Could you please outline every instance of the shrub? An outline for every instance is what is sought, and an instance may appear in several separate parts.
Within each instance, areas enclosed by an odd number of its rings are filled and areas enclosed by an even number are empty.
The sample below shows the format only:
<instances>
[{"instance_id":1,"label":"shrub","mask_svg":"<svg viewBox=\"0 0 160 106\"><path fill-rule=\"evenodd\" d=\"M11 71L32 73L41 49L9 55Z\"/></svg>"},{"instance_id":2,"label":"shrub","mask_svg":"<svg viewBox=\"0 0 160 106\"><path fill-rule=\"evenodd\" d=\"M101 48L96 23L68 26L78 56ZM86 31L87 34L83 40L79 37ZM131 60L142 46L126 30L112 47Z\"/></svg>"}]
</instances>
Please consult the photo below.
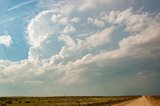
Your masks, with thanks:
<instances>
[{"instance_id":1,"label":"shrub","mask_svg":"<svg viewBox=\"0 0 160 106\"><path fill-rule=\"evenodd\" d=\"M25 103L30 103L30 101L25 101Z\"/></svg>"}]
</instances>

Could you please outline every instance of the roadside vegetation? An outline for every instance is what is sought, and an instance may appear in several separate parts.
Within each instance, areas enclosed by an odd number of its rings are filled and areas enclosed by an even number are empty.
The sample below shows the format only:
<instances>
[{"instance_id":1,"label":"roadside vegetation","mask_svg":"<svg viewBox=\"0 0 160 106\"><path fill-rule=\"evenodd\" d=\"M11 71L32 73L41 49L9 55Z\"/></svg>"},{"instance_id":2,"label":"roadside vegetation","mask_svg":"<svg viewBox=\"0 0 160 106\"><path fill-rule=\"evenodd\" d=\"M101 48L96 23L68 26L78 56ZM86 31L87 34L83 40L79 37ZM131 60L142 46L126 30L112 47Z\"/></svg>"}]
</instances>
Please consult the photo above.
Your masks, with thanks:
<instances>
[{"instance_id":1,"label":"roadside vegetation","mask_svg":"<svg viewBox=\"0 0 160 106\"><path fill-rule=\"evenodd\" d=\"M0 106L101 106L106 105L110 106L110 105L122 102L129 100L131 100L139 97L141 96L98 96L100 97L94 96L66 96L64 97L0 97Z\"/></svg>"},{"instance_id":2,"label":"roadside vegetation","mask_svg":"<svg viewBox=\"0 0 160 106\"><path fill-rule=\"evenodd\" d=\"M153 105L154 104L158 104L158 106L160 106L160 96L148 96L148 99L150 99Z\"/></svg>"}]
</instances>

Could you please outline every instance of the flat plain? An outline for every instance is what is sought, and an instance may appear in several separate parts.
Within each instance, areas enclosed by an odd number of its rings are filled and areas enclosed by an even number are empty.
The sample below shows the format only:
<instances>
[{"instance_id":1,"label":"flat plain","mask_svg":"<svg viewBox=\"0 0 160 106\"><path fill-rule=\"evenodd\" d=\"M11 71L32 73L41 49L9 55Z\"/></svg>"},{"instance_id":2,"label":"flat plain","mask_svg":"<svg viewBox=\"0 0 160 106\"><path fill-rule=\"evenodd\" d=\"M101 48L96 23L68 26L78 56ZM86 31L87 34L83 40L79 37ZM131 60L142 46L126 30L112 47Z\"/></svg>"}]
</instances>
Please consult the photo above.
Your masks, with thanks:
<instances>
[{"instance_id":1,"label":"flat plain","mask_svg":"<svg viewBox=\"0 0 160 106\"><path fill-rule=\"evenodd\" d=\"M0 97L0 106L109 106L120 103L127 101L136 99L142 97L140 96L58 96L56 97Z\"/></svg>"},{"instance_id":2,"label":"flat plain","mask_svg":"<svg viewBox=\"0 0 160 106\"><path fill-rule=\"evenodd\" d=\"M127 101L122 103L119 103L112 106L160 106L160 100L159 102L160 98L159 96L142 96L142 97L132 100Z\"/></svg>"}]
</instances>

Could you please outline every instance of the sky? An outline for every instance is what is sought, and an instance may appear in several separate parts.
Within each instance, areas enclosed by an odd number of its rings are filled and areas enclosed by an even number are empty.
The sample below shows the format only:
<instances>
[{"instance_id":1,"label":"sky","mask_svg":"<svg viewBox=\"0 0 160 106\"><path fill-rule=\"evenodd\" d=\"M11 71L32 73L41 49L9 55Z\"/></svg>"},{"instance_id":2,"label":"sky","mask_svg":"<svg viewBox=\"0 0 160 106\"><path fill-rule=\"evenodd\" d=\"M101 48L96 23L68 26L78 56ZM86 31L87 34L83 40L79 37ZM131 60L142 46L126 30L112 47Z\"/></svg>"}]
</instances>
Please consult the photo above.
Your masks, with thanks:
<instances>
[{"instance_id":1,"label":"sky","mask_svg":"<svg viewBox=\"0 0 160 106\"><path fill-rule=\"evenodd\" d=\"M160 94L160 12L160 0L0 0L0 96L74 96L72 95L81 96L101 96L124 95L156 95Z\"/></svg>"}]
</instances>

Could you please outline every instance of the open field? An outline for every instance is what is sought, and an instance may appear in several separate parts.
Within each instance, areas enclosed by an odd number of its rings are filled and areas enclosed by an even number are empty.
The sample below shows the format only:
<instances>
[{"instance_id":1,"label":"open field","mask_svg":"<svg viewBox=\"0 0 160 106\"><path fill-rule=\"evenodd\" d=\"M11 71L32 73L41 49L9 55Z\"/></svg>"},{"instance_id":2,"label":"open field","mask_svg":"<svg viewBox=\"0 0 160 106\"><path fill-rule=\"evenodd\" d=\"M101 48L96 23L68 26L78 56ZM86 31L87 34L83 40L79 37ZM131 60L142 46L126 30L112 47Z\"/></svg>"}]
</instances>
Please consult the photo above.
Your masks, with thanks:
<instances>
[{"instance_id":1,"label":"open field","mask_svg":"<svg viewBox=\"0 0 160 106\"><path fill-rule=\"evenodd\" d=\"M63 96L65 97L0 97L0 106L109 106L114 104L119 103L126 101L135 99L141 97L139 96L65 96L67 97Z\"/></svg>"},{"instance_id":2,"label":"open field","mask_svg":"<svg viewBox=\"0 0 160 106\"><path fill-rule=\"evenodd\" d=\"M132 100L127 101L113 105L114 106L160 106L160 100L159 102L160 98L158 96L154 97L156 96L142 96L142 97Z\"/></svg>"},{"instance_id":3,"label":"open field","mask_svg":"<svg viewBox=\"0 0 160 106\"><path fill-rule=\"evenodd\" d=\"M160 106L160 96L148 96L148 98L151 102L153 104L157 104L157 106Z\"/></svg>"},{"instance_id":4,"label":"open field","mask_svg":"<svg viewBox=\"0 0 160 106\"><path fill-rule=\"evenodd\" d=\"M152 96L150 97L160 102L160 96Z\"/></svg>"}]
</instances>

